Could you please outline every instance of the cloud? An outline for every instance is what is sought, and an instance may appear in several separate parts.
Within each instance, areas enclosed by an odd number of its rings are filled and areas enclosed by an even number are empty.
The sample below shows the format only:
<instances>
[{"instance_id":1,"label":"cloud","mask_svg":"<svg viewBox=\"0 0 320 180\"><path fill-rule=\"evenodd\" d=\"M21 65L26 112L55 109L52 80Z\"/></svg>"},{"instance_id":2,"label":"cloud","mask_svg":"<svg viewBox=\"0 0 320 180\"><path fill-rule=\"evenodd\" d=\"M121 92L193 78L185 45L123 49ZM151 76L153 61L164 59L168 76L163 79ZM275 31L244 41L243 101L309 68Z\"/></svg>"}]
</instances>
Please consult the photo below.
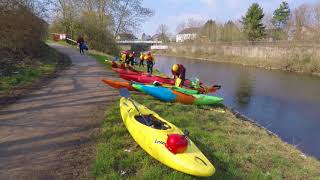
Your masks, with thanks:
<instances>
[{"instance_id":1,"label":"cloud","mask_svg":"<svg viewBox=\"0 0 320 180\"><path fill-rule=\"evenodd\" d=\"M184 22L191 18L195 20L204 20L204 19L203 15L202 15L198 13L180 13L182 14L171 16L169 16L168 19L169 21Z\"/></svg>"},{"instance_id":2,"label":"cloud","mask_svg":"<svg viewBox=\"0 0 320 180\"><path fill-rule=\"evenodd\" d=\"M214 0L200 0L200 2L205 4L209 6L211 6L215 5L216 1Z\"/></svg>"}]
</instances>

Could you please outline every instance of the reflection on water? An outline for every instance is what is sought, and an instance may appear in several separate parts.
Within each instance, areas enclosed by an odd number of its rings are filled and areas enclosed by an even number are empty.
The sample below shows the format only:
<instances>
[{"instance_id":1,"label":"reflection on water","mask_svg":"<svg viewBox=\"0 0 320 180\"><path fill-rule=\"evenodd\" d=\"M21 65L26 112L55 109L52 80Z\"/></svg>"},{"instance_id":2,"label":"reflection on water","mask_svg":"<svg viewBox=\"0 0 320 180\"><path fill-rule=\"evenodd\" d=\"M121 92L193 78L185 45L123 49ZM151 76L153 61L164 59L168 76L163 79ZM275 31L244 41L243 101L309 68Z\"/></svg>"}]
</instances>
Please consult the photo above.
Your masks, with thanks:
<instances>
[{"instance_id":1,"label":"reflection on water","mask_svg":"<svg viewBox=\"0 0 320 180\"><path fill-rule=\"evenodd\" d=\"M242 108L246 108L249 105L253 91L251 82L250 81L249 73L247 72L243 72L245 73L241 73L237 82L237 84L235 92L236 102L238 106Z\"/></svg>"},{"instance_id":2,"label":"reflection on water","mask_svg":"<svg viewBox=\"0 0 320 180\"><path fill-rule=\"evenodd\" d=\"M156 58L156 68L169 75L172 64L177 63L185 64L187 77L197 77L207 85L218 84L222 85L222 89L216 94L225 98L225 104L230 107L234 108L251 118L278 135L285 141L295 145L306 153L320 158L320 140L317 139L320 137L320 78L298 74L252 68L232 64L218 63L160 56Z\"/></svg>"}]
</instances>

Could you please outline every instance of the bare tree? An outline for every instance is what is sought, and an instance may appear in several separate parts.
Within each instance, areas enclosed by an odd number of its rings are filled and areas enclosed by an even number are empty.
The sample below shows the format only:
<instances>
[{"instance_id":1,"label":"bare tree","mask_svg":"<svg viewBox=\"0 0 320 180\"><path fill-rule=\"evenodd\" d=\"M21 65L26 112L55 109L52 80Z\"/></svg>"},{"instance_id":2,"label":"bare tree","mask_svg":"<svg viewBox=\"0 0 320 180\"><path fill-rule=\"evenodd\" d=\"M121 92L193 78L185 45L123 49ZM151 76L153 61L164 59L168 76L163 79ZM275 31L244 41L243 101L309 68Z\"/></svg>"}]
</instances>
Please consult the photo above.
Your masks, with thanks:
<instances>
[{"instance_id":1,"label":"bare tree","mask_svg":"<svg viewBox=\"0 0 320 180\"><path fill-rule=\"evenodd\" d=\"M176 32L177 34L181 32L182 30L186 28L186 23L184 22L182 22L178 24L176 28Z\"/></svg>"},{"instance_id":2,"label":"bare tree","mask_svg":"<svg viewBox=\"0 0 320 180\"><path fill-rule=\"evenodd\" d=\"M112 0L110 4L110 11L111 15L114 25L114 36L116 37L119 33L120 32L135 31L138 29L142 22L143 22L149 17L153 15L153 11L147 8L142 7L142 0Z\"/></svg>"},{"instance_id":3,"label":"bare tree","mask_svg":"<svg viewBox=\"0 0 320 180\"><path fill-rule=\"evenodd\" d=\"M170 35L170 34L167 26L163 24L160 24L158 28L157 33L159 35L159 39L164 42L168 42L170 38L169 39Z\"/></svg>"},{"instance_id":4,"label":"bare tree","mask_svg":"<svg viewBox=\"0 0 320 180\"><path fill-rule=\"evenodd\" d=\"M273 29L274 27L274 25L272 23L272 19L273 15L269 13L266 13L265 16L264 16L262 21L264 25L265 25L267 30Z\"/></svg>"},{"instance_id":5,"label":"bare tree","mask_svg":"<svg viewBox=\"0 0 320 180\"><path fill-rule=\"evenodd\" d=\"M298 7L298 8L294 10L292 20L294 22L290 23L293 24L295 28L295 33L294 35L296 40L301 40L305 38L307 38L303 36L303 30L308 27L309 27L310 23L311 11L310 7L306 4L304 4Z\"/></svg>"},{"instance_id":6,"label":"bare tree","mask_svg":"<svg viewBox=\"0 0 320 180\"><path fill-rule=\"evenodd\" d=\"M316 31L316 36L317 40L320 40L320 3L317 3L317 5L316 3L312 9L313 12L312 13L313 19L312 17L313 21L314 28Z\"/></svg>"},{"instance_id":7,"label":"bare tree","mask_svg":"<svg viewBox=\"0 0 320 180\"><path fill-rule=\"evenodd\" d=\"M196 27L200 27L204 25L204 22L200 20L193 18L189 18L187 21L187 27L191 28Z\"/></svg>"}]
</instances>

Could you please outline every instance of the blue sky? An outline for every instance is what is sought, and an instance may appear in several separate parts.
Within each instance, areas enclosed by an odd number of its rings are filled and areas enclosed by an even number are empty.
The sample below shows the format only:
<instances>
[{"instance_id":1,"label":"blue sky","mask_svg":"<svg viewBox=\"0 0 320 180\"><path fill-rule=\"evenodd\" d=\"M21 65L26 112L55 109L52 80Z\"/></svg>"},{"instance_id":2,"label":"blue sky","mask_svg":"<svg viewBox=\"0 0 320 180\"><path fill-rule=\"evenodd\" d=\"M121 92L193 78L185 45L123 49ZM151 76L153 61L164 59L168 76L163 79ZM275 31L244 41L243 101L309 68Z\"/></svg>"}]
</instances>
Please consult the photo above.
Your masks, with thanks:
<instances>
[{"instance_id":1,"label":"blue sky","mask_svg":"<svg viewBox=\"0 0 320 180\"><path fill-rule=\"evenodd\" d=\"M144 0L143 3L144 7L147 7L154 10L155 15L144 22L140 34L144 32L151 35L155 34L157 29L160 24L166 24L169 28L171 33L175 34L176 27L179 23L187 20L190 18L192 18L204 21L211 19L215 20L219 22L224 22L228 20L235 20L239 19L243 16L250 5L255 2L259 3L263 7L265 14L271 14L278 7L282 0ZM320 2L320 0L286 0L289 4L291 9L293 9L300 5L304 3L312 4L315 3ZM140 35L137 36L141 37Z\"/></svg>"}]
</instances>

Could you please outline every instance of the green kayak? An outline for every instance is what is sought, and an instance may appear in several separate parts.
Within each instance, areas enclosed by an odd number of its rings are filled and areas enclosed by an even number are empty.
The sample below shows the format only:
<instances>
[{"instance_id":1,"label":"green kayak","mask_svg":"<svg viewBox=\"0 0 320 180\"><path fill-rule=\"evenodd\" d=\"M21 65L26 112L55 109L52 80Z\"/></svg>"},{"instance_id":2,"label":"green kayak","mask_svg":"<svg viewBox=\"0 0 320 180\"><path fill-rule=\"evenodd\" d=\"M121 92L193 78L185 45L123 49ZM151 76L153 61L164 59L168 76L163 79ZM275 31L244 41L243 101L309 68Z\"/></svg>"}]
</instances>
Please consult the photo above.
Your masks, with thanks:
<instances>
[{"instance_id":1,"label":"green kayak","mask_svg":"<svg viewBox=\"0 0 320 180\"><path fill-rule=\"evenodd\" d=\"M173 86L169 88L171 88L171 89L182 93L191 95L195 94L199 94L199 91L198 90L190 89L189 89L178 87Z\"/></svg>"},{"instance_id":2,"label":"green kayak","mask_svg":"<svg viewBox=\"0 0 320 180\"><path fill-rule=\"evenodd\" d=\"M137 90L141 92L145 92L144 91L141 85L142 84L134 84L136 83L132 84L132 87ZM145 86L149 86L151 85L147 85Z\"/></svg>"},{"instance_id":3,"label":"green kayak","mask_svg":"<svg viewBox=\"0 0 320 180\"><path fill-rule=\"evenodd\" d=\"M207 105L218 104L222 103L224 99L220 97L214 96L205 95L201 94L193 94L194 97L196 97L196 99L193 103L197 105Z\"/></svg>"},{"instance_id":4,"label":"green kayak","mask_svg":"<svg viewBox=\"0 0 320 180\"><path fill-rule=\"evenodd\" d=\"M170 89L186 94L191 95L195 94L199 94L198 90L195 90L178 87L172 86L161 86L149 85L145 85L143 86L152 87L162 87ZM142 92L144 92L143 88L141 88L140 84L136 83L138 84L133 83L135 84L132 84L133 88L134 88L139 91Z\"/></svg>"}]
</instances>

